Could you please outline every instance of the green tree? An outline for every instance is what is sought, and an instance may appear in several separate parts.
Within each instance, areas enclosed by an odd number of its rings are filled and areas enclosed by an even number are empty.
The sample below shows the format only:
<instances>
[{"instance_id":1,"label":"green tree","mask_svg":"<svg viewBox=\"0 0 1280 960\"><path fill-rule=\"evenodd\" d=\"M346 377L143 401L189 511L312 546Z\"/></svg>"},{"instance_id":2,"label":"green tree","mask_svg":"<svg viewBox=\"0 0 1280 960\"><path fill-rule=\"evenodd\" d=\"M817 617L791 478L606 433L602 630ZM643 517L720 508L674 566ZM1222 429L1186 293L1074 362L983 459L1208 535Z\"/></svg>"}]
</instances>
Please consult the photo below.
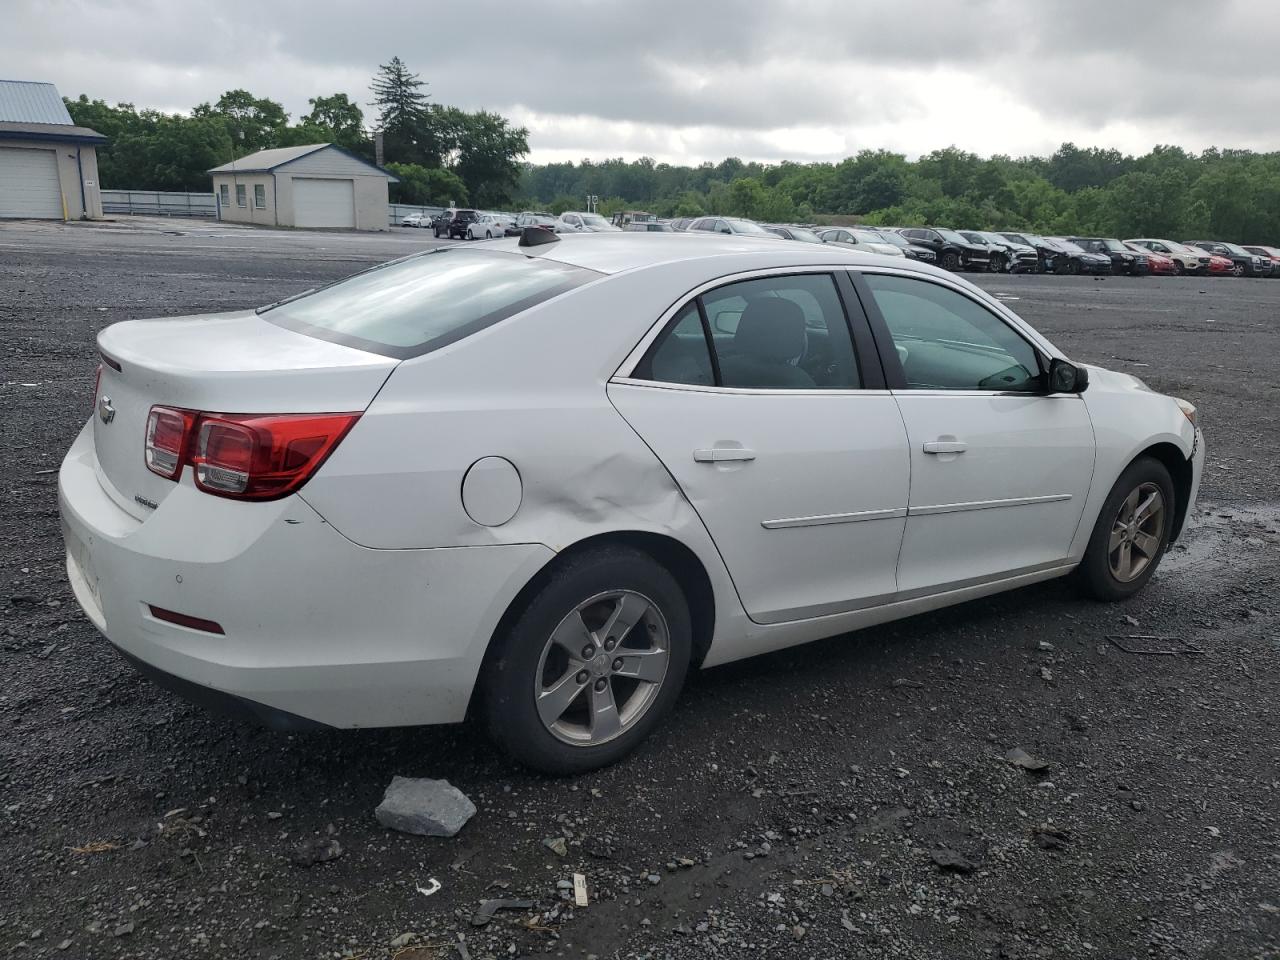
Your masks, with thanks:
<instances>
[{"instance_id":1,"label":"green tree","mask_svg":"<svg viewBox=\"0 0 1280 960\"><path fill-rule=\"evenodd\" d=\"M452 169L466 185L474 204L484 207L498 207L509 203L518 190L521 173L519 159L528 153L527 129L512 127L507 119L495 113L481 111L473 114L463 114L454 163Z\"/></svg>"},{"instance_id":2,"label":"green tree","mask_svg":"<svg viewBox=\"0 0 1280 960\"><path fill-rule=\"evenodd\" d=\"M416 162L429 166L440 166L438 157L430 164L422 141L424 133L430 126L427 101L429 96L421 90L426 84L413 74L398 56L394 56L389 63L380 65L370 85L378 115L376 127L384 136L384 152L389 161Z\"/></svg>"},{"instance_id":3,"label":"green tree","mask_svg":"<svg viewBox=\"0 0 1280 960\"><path fill-rule=\"evenodd\" d=\"M455 173L438 168L429 168L416 164L387 163L387 167L401 182L390 186L392 202L411 204L444 206L449 204L466 205L469 200L468 188Z\"/></svg>"},{"instance_id":4,"label":"green tree","mask_svg":"<svg viewBox=\"0 0 1280 960\"><path fill-rule=\"evenodd\" d=\"M221 118L231 139L236 156L242 156L261 150L277 146L288 121L288 115L281 104L266 98L256 98L247 90L237 89L225 92L215 104L202 103L193 110L194 119Z\"/></svg>"},{"instance_id":5,"label":"green tree","mask_svg":"<svg viewBox=\"0 0 1280 960\"><path fill-rule=\"evenodd\" d=\"M360 107L344 93L336 93L330 96L310 98L311 111L302 117L299 128L308 138L315 132L316 138L302 142L330 142L353 151L363 151L368 139L364 126L364 118Z\"/></svg>"}]
</instances>

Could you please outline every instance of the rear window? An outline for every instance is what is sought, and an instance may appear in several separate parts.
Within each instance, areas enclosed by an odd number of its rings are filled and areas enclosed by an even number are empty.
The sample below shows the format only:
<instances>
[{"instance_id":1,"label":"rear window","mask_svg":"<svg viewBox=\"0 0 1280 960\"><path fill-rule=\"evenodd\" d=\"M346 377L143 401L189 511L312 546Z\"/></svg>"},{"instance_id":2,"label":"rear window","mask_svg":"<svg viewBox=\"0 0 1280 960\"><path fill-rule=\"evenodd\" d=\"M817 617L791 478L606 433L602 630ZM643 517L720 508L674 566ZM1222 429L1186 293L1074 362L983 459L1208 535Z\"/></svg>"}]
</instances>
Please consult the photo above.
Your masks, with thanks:
<instances>
[{"instance_id":1,"label":"rear window","mask_svg":"<svg viewBox=\"0 0 1280 960\"><path fill-rule=\"evenodd\" d=\"M258 310L264 319L287 329L394 358L418 356L447 345L600 276L595 271L517 254L460 250L447 248L384 264L318 290Z\"/></svg>"}]
</instances>

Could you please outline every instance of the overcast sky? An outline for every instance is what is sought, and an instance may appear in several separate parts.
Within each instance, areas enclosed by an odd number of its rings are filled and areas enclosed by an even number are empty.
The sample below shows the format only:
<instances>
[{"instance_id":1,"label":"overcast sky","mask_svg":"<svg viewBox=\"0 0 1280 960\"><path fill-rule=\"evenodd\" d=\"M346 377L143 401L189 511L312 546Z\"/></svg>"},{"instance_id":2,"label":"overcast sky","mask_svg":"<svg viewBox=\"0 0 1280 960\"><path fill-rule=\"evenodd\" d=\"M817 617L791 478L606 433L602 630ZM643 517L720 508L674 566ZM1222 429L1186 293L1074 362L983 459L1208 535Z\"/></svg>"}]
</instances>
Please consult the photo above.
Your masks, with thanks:
<instances>
[{"instance_id":1,"label":"overcast sky","mask_svg":"<svg viewBox=\"0 0 1280 960\"><path fill-rule=\"evenodd\" d=\"M532 161L648 156L680 164L736 156L764 161L837 159L865 148L887 148L915 155L952 144L983 154L1047 154L1065 140L1141 153L1158 143L1280 150L1280 13L1269 0L951 0L454 0L5 0L0 35L0 78L51 81L64 93L183 112L236 86L282 102L294 119L308 111L307 97L343 91L367 108L369 77L395 54L424 79L435 102L497 111L528 127Z\"/></svg>"}]
</instances>

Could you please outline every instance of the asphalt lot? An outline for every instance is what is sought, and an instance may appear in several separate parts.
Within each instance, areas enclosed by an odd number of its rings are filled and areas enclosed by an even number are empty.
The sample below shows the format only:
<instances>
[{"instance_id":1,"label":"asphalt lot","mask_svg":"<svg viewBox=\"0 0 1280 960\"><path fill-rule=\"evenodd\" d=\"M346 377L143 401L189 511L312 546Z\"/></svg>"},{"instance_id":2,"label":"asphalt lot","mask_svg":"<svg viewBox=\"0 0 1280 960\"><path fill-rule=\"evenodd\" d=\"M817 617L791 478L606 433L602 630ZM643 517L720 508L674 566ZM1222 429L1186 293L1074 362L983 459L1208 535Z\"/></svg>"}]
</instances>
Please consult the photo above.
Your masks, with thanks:
<instances>
[{"instance_id":1,"label":"asphalt lot","mask_svg":"<svg viewBox=\"0 0 1280 960\"><path fill-rule=\"evenodd\" d=\"M693 677L671 722L627 762L573 781L534 777L497 756L470 727L283 735L211 717L137 678L79 614L64 578L53 471L90 410L96 332L115 320L250 307L434 243L426 230L364 237L143 220L109 225L0 224L0 405L0 566L0 953L13 957L354 958L553 955L566 957L1257 958L1280 956L1280 667L1280 484L1277 434L1280 280L978 277L1075 358L1130 371L1199 405L1210 451L1197 519L1144 595L1121 608L1083 601L1059 581L715 670ZM384 831L372 811L395 775L447 777L480 808L457 839L436 841ZM302 839L334 836L344 855L308 869L291 864L289 851ZM1125 654L1107 635L1167 634L1172 655ZM468 920L481 899L528 898L536 908L501 913L483 929ZM573 910L556 882L585 873L592 906ZM1003 760L1017 746L1050 763L1034 776ZM932 856L943 845L964 858L945 870ZM417 891L434 877L443 887L430 898ZM565 857L543 844L564 837Z\"/></svg>"}]
</instances>

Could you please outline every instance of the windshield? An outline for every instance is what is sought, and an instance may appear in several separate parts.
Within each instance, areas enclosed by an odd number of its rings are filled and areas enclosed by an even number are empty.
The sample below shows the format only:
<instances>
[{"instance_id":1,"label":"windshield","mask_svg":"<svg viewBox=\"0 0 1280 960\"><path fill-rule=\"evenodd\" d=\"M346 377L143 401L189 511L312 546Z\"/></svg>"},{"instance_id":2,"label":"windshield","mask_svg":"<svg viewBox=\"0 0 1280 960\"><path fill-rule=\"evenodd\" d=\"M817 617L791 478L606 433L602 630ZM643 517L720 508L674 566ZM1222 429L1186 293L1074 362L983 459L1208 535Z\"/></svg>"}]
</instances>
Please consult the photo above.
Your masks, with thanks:
<instances>
[{"instance_id":1,"label":"windshield","mask_svg":"<svg viewBox=\"0 0 1280 960\"><path fill-rule=\"evenodd\" d=\"M964 231L960 235L967 241L980 245L990 245L990 241L980 233Z\"/></svg>"},{"instance_id":2,"label":"windshield","mask_svg":"<svg viewBox=\"0 0 1280 960\"><path fill-rule=\"evenodd\" d=\"M1073 242L1065 240L1055 240L1055 245L1061 250L1075 254L1087 253L1081 246Z\"/></svg>"},{"instance_id":3,"label":"windshield","mask_svg":"<svg viewBox=\"0 0 1280 960\"><path fill-rule=\"evenodd\" d=\"M726 221L731 227L735 233L758 235L773 236L769 232L755 222L738 219L727 219Z\"/></svg>"},{"instance_id":4,"label":"windshield","mask_svg":"<svg viewBox=\"0 0 1280 960\"><path fill-rule=\"evenodd\" d=\"M822 239L814 232L805 228L791 227L786 227L784 232L781 230L770 231L782 236L788 236L794 240L815 243L823 243Z\"/></svg>"},{"instance_id":5,"label":"windshield","mask_svg":"<svg viewBox=\"0 0 1280 960\"><path fill-rule=\"evenodd\" d=\"M910 242L900 235L891 231L864 231L868 234L879 238L879 242L886 242L898 247L906 248L910 246Z\"/></svg>"},{"instance_id":6,"label":"windshield","mask_svg":"<svg viewBox=\"0 0 1280 960\"><path fill-rule=\"evenodd\" d=\"M1229 252L1238 256L1251 256L1243 248L1236 244L1223 242L1221 245Z\"/></svg>"},{"instance_id":7,"label":"windshield","mask_svg":"<svg viewBox=\"0 0 1280 960\"><path fill-rule=\"evenodd\" d=\"M877 243L884 244L886 241L878 232L865 230L856 229L851 231L857 241L864 243Z\"/></svg>"},{"instance_id":8,"label":"windshield","mask_svg":"<svg viewBox=\"0 0 1280 960\"><path fill-rule=\"evenodd\" d=\"M952 243L967 244L968 242L965 238L958 233L954 231L946 229L935 228L937 233L946 240Z\"/></svg>"},{"instance_id":9,"label":"windshield","mask_svg":"<svg viewBox=\"0 0 1280 960\"><path fill-rule=\"evenodd\" d=\"M1114 252L1129 252L1122 242L1116 239L1104 239L1100 242L1106 250Z\"/></svg>"},{"instance_id":10,"label":"windshield","mask_svg":"<svg viewBox=\"0 0 1280 960\"><path fill-rule=\"evenodd\" d=\"M598 227L610 225L601 215L585 213L580 215L582 220L587 225Z\"/></svg>"},{"instance_id":11,"label":"windshield","mask_svg":"<svg viewBox=\"0 0 1280 960\"><path fill-rule=\"evenodd\" d=\"M316 291L258 310L263 318L286 329L395 358L416 356L444 346L595 278L595 272L550 261L510 254L445 248L384 264Z\"/></svg>"}]
</instances>

